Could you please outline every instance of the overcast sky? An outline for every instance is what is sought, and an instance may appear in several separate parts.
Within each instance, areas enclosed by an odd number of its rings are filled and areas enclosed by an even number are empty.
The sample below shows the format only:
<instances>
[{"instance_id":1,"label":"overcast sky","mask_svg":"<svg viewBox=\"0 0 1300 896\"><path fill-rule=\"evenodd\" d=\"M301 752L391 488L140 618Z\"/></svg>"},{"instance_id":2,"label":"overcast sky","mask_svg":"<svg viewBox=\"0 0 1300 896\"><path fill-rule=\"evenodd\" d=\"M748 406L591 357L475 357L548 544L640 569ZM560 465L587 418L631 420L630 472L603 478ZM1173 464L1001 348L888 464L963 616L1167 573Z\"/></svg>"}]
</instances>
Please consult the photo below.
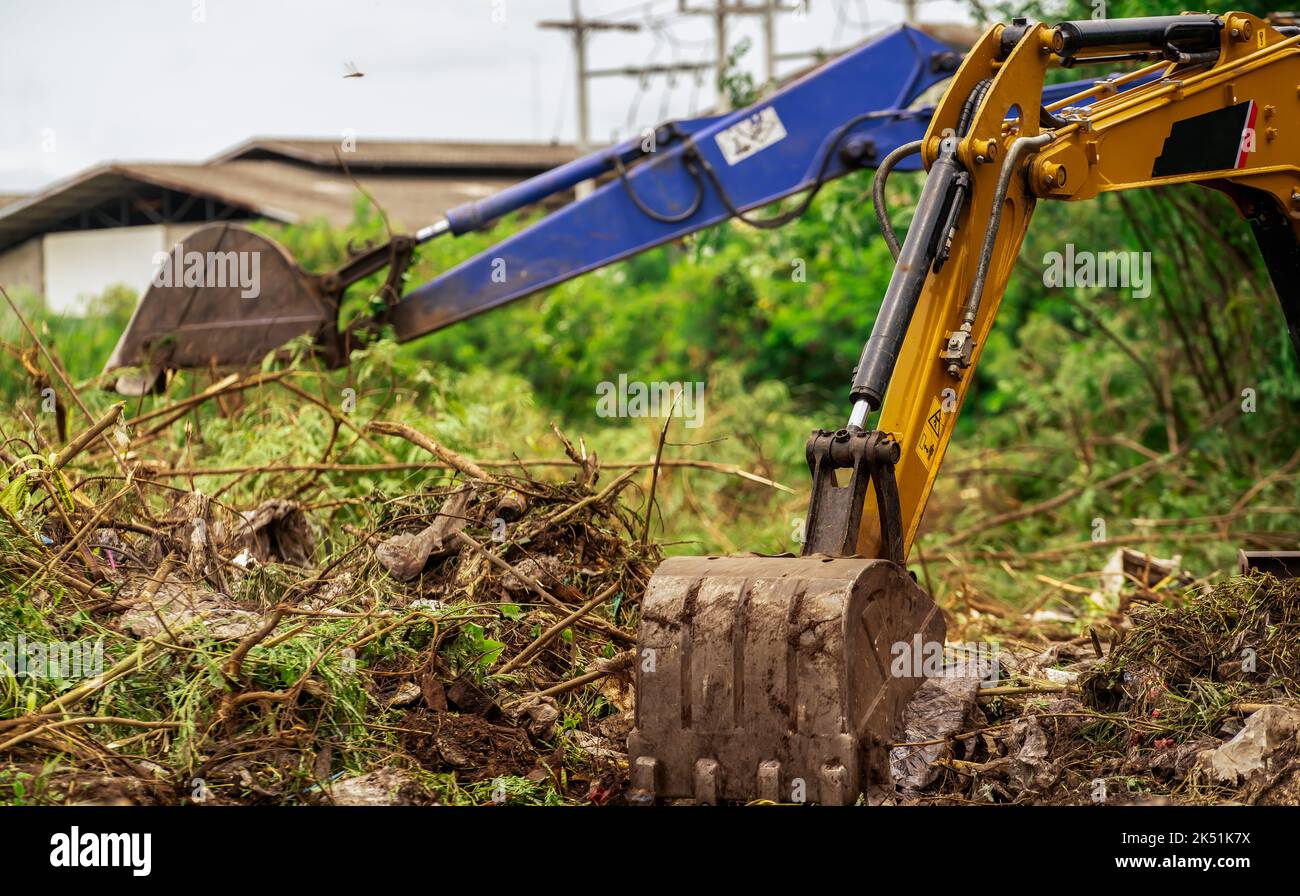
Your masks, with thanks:
<instances>
[{"instance_id":1,"label":"overcast sky","mask_svg":"<svg viewBox=\"0 0 1300 896\"><path fill-rule=\"evenodd\" d=\"M33 190L95 164L111 160L199 161L254 135L341 137L346 130L365 137L506 140L572 140L575 136L573 61L568 35L537 28L539 20L569 18L571 0L69 0L0 0L0 192ZM643 24L639 34L615 32L592 36L589 63L593 68L712 59L711 17L675 14L680 0L582 0L583 16ZM712 79L682 75L673 83L658 75L644 86L628 78L601 78L592 85L592 139L601 140L707 107L713 101ZM901 6L892 0L808 0L807 16L780 15L777 46L780 52L846 45L901 20ZM757 17L732 17L731 41L750 35L754 45L746 60L757 73L763 61ZM964 4L933 0L921 6L921 21L965 21ZM343 78L352 63L365 77ZM692 7L710 7L714 0L689 0Z\"/></svg>"}]
</instances>

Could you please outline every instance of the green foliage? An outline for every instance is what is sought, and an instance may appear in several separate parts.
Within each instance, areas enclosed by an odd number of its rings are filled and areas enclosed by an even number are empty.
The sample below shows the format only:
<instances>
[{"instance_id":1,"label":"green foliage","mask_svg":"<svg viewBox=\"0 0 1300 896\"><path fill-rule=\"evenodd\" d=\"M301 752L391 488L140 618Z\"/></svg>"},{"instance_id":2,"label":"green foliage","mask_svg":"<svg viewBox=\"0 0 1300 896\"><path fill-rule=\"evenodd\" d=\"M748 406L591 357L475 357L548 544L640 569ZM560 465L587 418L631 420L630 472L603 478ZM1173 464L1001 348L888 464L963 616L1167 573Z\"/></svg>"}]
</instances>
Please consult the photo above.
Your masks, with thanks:
<instances>
[{"instance_id":1,"label":"green foliage","mask_svg":"<svg viewBox=\"0 0 1300 896\"><path fill-rule=\"evenodd\" d=\"M56 352L72 377L79 381L93 376L99 372L129 319L138 297L134 291L124 286L112 286L92 300L83 316L55 314L46 309L43 298L21 290L10 290L9 294L27 321L31 323L46 346ZM5 304L0 307L0 346L31 345L22 324ZM25 381L21 376L0 376L0 399L11 401L24 392Z\"/></svg>"},{"instance_id":2,"label":"green foliage","mask_svg":"<svg viewBox=\"0 0 1300 896\"><path fill-rule=\"evenodd\" d=\"M718 82L718 87L721 93L728 97L729 107L737 109L744 108L754 103L761 94L752 74L740 66L741 62L752 46L752 42L747 38L742 38L728 53L725 69Z\"/></svg>"},{"instance_id":3,"label":"green foliage","mask_svg":"<svg viewBox=\"0 0 1300 896\"><path fill-rule=\"evenodd\" d=\"M469 669L480 675L485 674L496 662L505 646L502 642L493 639L487 635L483 626L468 621L460 630L459 636L446 653L461 668Z\"/></svg>"}]
</instances>

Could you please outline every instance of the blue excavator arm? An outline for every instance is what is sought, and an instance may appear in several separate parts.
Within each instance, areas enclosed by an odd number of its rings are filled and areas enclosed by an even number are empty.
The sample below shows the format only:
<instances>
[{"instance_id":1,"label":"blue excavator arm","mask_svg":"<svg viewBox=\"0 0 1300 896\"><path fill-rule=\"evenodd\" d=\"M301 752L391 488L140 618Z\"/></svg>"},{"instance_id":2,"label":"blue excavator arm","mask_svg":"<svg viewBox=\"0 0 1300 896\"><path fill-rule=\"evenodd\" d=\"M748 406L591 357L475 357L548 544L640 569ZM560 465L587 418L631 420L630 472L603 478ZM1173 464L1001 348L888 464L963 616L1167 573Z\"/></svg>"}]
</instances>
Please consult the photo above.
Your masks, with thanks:
<instances>
[{"instance_id":1,"label":"blue excavator arm","mask_svg":"<svg viewBox=\"0 0 1300 896\"><path fill-rule=\"evenodd\" d=\"M921 103L926 92L950 77L963 60L960 52L906 25L882 35L821 66L746 109L666 124L638 137L580 158L484 199L454 208L437 223L361 252L336 271L310 275L299 268L285 250L255 232L224 223L200 229L183 240L185 253L256 253L261 260L262 296L252 305L225 282L197 289L169 280L150 286L105 366L107 370L137 365L149 371L126 391L157 384L159 370L215 364L251 364L298 335L310 334L329 365L345 363L358 335L390 324L398 340L410 340L733 217L758 226L778 226L805 210L822 184L858 169L875 167L920 168L920 157L902 150L918 146L934 111ZM503 216L596 179L602 185L402 296L405 271L417 245L444 234L458 235L489 228ZM338 312L347 287L386 269L381 308L339 329ZM1095 81L1062 84L1044 91L1046 104L1089 89ZM805 194L789 212L754 212L800 191Z\"/></svg>"},{"instance_id":2,"label":"blue excavator arm","mask_svg":"<svg viewBox=\"0 0 1300 896\"><path fill-rule=\"evenodd\" d=\"M722 115L675 123L565 165L488 198L453 209L434 230L459 234L483 228L504 215L596 177L614 176L590 193L408 293L391 309L389 319L400 339L411 339L727 219L879 161L894 148L923 136L931 110L910 108L930 88L949 77L961 62L961 54L915 29L902 26L818 68L751 107ZM898 167L919 167L914 157ZM434 235L426 229L416 239Z\"/></svg>"},{"instance_id":3,"label":"blue excavator arm","mask_svg":"<svg viewBox=\"0 0 1300 896\"><path fill-rule=\"evenodd\" d=\"M825 64L752 106L726 114L670 123L643 135L566 164L485 199L453 208L443 221L416 234L419 242L445 232L457 235L489 227L501 217L592 179L614 175L593 191L406 294L386 315L400 340L412 339L733 217L756 221L745 213L865 167L874 167L892 151L923 137L933 108L916 104L929 89L948 78L961 62L961 53L917 30L903 25ZM1082 91L1095 81L1055 85L1044 92L1045 104ZM921 166L919 154L899 160L896 170L916 170Z\"/></svg>"}]
</instances>

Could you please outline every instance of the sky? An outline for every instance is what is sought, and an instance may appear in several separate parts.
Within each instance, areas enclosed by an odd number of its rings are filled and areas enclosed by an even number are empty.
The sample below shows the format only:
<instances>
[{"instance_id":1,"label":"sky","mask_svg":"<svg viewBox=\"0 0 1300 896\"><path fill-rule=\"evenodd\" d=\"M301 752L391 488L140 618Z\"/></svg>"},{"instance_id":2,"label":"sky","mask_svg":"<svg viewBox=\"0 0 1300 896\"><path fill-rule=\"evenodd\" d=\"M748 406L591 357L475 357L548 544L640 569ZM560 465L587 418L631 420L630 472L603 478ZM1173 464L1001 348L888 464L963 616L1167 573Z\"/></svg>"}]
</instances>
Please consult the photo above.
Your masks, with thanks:
<instances>
[{"instance_id":1,"label":"sky","mask_svg":"<svg viewBox=\"0 0 1300 896\"><path fill-rule=\"evenodd\" d=\"M67 0L0 1L0 192L28 192L106 161L200 161L253 136L337 137L527 141L575 140L574 56L568 33L538 28L540 20L570 18L571 0ZM642 24L639 33L607 32L591 36L588 65L592 68L712 60L712 17L677 13L680 0L581 0L582 16ZM715 98L711 78L600 78L591 83L592 140L600 142L709 107ZM780 14L776 28L779 52L846 46L902 20L902 6L893 0L807 0L806 15ZM728 29L732 44L747 36L754 43L745 63L758 74L763 58L758 16L733 17ZM920 5L919 21L968 21L964 3L930 0ZM714 0L688 0L694 8L708 8ZM365 77L344 78L352 66Z\"/></svg>"}]
</instances>

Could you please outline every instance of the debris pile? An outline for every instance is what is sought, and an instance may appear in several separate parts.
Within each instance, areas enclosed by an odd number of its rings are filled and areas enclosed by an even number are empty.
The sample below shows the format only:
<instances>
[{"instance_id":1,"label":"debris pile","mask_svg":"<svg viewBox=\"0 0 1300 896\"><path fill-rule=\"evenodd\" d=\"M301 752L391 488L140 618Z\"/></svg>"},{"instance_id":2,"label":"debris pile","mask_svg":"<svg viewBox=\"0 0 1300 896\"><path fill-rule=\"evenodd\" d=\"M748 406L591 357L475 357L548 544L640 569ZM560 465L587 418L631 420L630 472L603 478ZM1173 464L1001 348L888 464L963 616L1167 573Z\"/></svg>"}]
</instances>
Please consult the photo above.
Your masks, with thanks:
<instances>
[{"instance_id":1,"label":"debris pile","mask_svg":"<svg viewBox=\"0 0 1300 896\"><path fill-rule=\"evenodd\" d=\"M1123 596L1107 624L1114 634L1104 644L1095 627L1086 634L1048 640L1025 621L987 637L999 639L998 676L977 689L960 677L931 679L909 708L902 745L894 749L893 766L900 801L930 803L1300 803L1300 581L1257 574L1227 580L1216 586L1168 590L1157 603L1137 604Z\"/></svg>"},{"instance_id":2,"label":"debris pile","mask_svg":"<svg viewBox=\"0 0 1300 896\"><path fill-rule=\"evenodd\" d=\"M363 428L365 437L421 452L404 494L308 501L301 471L258 471L260 502L242 508L182 483L164 450L145 455L145 420L127 420L119 403L60 451L5 435L0 493L0 578L7 594L0 617L0 643L19 646L22 663L6 652L0 671L0 802L253 803L611 802L622 798L632 706L630 669L639 598L662 555L648 535L643 511L629 506L651 470L635 466L610 477L594 457L555 430L572 466L544 479L496 467L493 473L404 424L376 421ZM79 668L29 662L37 642L74 651L87 647L99 661ZM330 512L343 503L363 507L370 525L340 522Z\"/></svg>"},{"instance_id":3,"label":"debris pile","mask_svg":"<svg viewBox=\"0 0 1300 896\"><path fill-rule=\"evenodd\" d=\"M371 804L616 803L627 799L626 739L633 717L632 666L640 596L662 556L648 525L660 463L608 465L554 429L565 456L534 477L520 460L473 460L404 423L343 417L276 372L234 377L129 417L122 403L91 413L67 386L81 413L54 425L0 423L0 802ZM1300 802L1300 582L1255 574L1208 585L1166 562L1127 551L1103 571L1102 585L1069 614L1021 611L957 595L946 605L955 672L927 680L910 705L891 757L894 785L871 800L903 803ZM203 420L210 446L271 418L298 419L257 390L277 386L319 407L330 427L319 463L208 464L194 420ZM368 447L366 464L339 461L356 444ZM715 470L772 485L748 472ZM992 666L981 649L998 644Z\"/></svg>"}]
</instances>

